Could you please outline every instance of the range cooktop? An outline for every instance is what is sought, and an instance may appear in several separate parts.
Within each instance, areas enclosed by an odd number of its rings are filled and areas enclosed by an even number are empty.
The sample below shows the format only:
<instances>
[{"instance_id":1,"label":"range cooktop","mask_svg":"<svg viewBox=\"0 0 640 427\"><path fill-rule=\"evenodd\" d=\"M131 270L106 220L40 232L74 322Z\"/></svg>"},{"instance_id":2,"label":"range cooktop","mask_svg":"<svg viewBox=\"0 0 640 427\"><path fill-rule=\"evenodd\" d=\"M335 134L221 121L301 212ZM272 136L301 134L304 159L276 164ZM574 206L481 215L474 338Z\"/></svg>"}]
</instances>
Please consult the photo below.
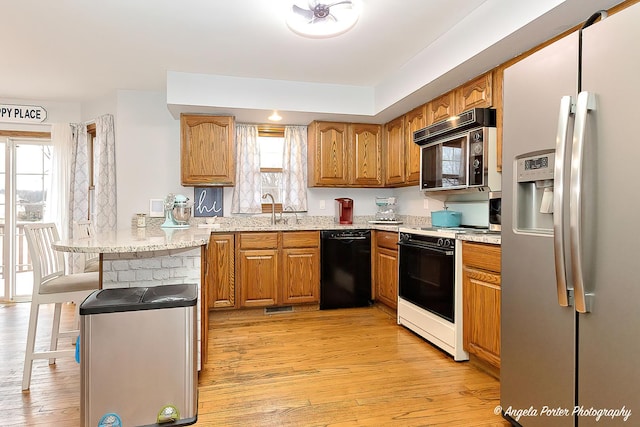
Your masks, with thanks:
<instances>
[{"instance_id":1,"label":"range cooktop","mask_svg":"<svg viewBox=\"0 0 640 427\"><path fill-rule=\"evenodd\" d=\"M426 235L439 235L445 237L455 237L456 234L464 234L468 233L479 234L500 234L500 232L495 231L491 231L486 227L476 227L470 226L468 227L463 226L459 227L427 227L405 228L400 229L401 232L412 233Z\"/></svg>"}]
</instances>

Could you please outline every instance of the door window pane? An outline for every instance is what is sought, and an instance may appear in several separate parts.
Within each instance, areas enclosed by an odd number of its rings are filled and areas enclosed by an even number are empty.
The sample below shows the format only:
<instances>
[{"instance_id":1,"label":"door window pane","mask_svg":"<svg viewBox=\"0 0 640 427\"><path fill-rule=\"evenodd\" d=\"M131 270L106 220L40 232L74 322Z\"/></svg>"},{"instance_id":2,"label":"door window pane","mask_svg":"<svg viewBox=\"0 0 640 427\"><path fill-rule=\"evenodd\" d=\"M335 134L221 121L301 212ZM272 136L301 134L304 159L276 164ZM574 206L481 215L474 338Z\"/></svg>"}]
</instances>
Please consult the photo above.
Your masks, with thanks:
<instances>
[{"instance_id":1,"label":"door window pane","mask_svg":"<svg viewBox=\"0 0 640 427\"><path fill-rule=\"evenodd\" d=\"M19 144L16 148L16 176L15 180L16 184L16 217L17 221L42 221L45 212L47 196L46 191L50 181L51 159L50 147L42 145Z\"/></svg>"}]
</instances>

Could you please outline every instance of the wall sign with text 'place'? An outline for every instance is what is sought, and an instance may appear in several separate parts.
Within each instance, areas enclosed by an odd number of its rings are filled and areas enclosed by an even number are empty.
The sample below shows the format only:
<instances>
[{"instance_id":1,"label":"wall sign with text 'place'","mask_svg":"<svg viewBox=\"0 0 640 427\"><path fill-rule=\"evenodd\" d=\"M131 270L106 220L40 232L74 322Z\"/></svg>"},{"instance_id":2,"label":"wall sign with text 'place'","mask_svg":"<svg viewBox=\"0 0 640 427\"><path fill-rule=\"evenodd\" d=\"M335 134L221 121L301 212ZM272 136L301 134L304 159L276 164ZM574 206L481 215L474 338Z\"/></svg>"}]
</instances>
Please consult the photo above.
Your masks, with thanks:
<instances>
[{"instance_id":1,"label":"wall sign with text 'place'","mask_svg":"<svg viewBox=\"0 0 640 427\"><path fill-rule=\"evenodd\" d=\"M14 105L8 104L0 104L0 122L36 123L43 122L47 117L47 112L43 107L39 106Z\"/></svg>"}]
</instances>

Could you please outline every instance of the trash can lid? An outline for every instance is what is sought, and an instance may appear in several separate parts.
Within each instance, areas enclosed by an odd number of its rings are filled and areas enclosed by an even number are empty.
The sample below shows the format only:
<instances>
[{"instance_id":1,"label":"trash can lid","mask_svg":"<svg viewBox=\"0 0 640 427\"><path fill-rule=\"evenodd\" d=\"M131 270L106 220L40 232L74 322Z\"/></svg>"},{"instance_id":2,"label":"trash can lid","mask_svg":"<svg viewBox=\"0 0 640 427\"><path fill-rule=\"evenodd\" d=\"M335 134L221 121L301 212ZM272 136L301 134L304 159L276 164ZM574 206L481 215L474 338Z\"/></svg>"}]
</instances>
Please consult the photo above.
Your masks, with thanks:
<instances>
[{"instance_id":1,"label":"trash can lid","mask_svg":"<svg viewBox=\"0 0 640 427\"><path fill-rule=\"evenodd\" d=\"M85 315L133 311L195 306L197 302L198 290L197 284L177 284L173 285L162 285L151 287L114 288L95 291L86 298L79 307L79 315Z\"/></svg>"}]
</instances>

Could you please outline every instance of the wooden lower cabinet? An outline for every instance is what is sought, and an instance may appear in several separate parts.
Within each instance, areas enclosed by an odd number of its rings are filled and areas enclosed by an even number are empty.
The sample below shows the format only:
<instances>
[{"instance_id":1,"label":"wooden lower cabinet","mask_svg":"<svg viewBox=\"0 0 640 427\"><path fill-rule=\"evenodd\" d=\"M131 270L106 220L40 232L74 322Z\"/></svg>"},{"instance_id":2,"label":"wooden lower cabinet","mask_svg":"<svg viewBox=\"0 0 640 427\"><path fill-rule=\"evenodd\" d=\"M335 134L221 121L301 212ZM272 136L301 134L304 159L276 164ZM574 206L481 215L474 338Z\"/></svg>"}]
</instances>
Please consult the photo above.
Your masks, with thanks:
<instances>
[{"instance_id":1,"label":"wooden lower cabinet","mask_svg":"<svg viewBox=\"0 0 640 427\"><path fill-rule=\"evenodd\" d=\"M239 291L239 307L262 307L319 302L320 253L319 232L314 231L294 232L238 233L236 245L236 280Z\"/></svg>"},{"instance_id":2,"label":"wooden lower cabinet","mask_svg":"<svg viewBox=\"0 0 640 427\"><path fill-rule=\"evenodd\" d=\"M208 308L232 308L236 306L235 289L235 255L234 234L220 234L212 233L207 247L205 275L205 281L207 289L207 300Z\"/></svg>"},{"instance_id":3,"label":"wooden lower cabinet","mask_svg":"<svg viewBox=\"0 0 640 427\"><path fill-rule=\"evenodd\" d=\"M266 232L268 233L258 232L254 233L239 233L237 237L237 254L236 277L239 287L239 307L259 307L276 305L278 298L277 292L279 277L278 270L279 248L279 233Z\"/></svg>"},{"instance_id":4,"label":"wooden lower cabinet","mask_svg":"<svg viewBox=\"0 0 640 427\"><path fill-rule=\"evenodd\" d=\"M375 299L394 309L397 309L398 283L398 250L397 246L398 238L398 233L381 231L375 231L374 266L374 283Z\"/></svg>"},{"instance_id":5,"label":"wooden lower cabinet","mask_svg":"<svg viewBox=\"0 0 640 427\"><path fill-rule=\"evenodd\" d=\"M265 249L261 250L253 249L239 251L239 256L237 273L239 274L238 279L241 285L240 290L240 306L243 307L269 306L276 305L278 298L278 249Z\"/></svg>"},{"instance_id":6,"label":"wooden lower cabinet","mask_svg":"<svg viewBox=\"0 0 640 427\"><path fill-rule=\"evenodd\" d=\"M282 232L282 295L281 302L283 305L319 302L320 268L320 247L319 232L315 231L305 232Z\"/></svg>"},{"instance_id":7,"label":"wooden lower cabinet","mask_svg":"<svg viewBox=\"0 0 640 427\"><path fill-rule=\"evenodd\" d=\"M501 285L500 267L501 249L498 245L470 242L462 242L462 248L463 270L462 274L463 282L463 346L465 350L480 360L496 368L500 369L500 339Z\"/></svg>"}]
</instances>

